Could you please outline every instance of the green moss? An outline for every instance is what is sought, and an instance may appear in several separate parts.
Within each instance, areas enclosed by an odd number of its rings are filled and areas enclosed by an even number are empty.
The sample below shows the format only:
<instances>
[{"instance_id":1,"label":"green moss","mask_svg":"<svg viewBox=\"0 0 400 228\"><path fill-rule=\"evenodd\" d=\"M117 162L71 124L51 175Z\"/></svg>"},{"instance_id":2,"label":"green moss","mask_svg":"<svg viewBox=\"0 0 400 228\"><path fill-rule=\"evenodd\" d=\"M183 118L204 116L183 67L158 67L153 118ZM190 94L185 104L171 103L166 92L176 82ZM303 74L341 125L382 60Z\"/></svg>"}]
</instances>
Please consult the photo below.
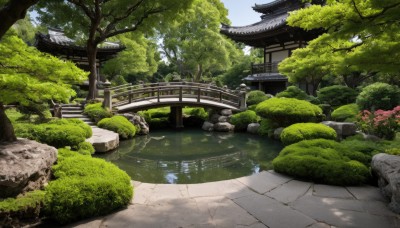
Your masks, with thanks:
<instances>
[{"instance_id":1,"label":"green moss","mask_svg":"<svg viewBox=\"0 0 400 228\"><path fill-rule=\"evenodd\" d=\"M311 123L298 123L290 126L284 129L281 134L281 140L285 145L289 145L303 140L317 139L319 138L335 140L337 137L336 131L334 129L327 126L323 124Z\"/></svg>"},{"instance_id":2,"label":"green moss","mask_svg":"<svg viewBox=\"0 0 400 228\"><path fill-rule=\"evenodd\" d=\"M292 98L272 98L257 105L256 109L256 113L260 116L271 120L277 123L281 127L285 127L295 123L306 122L314 122L319 121L322 117L322 110L316 105L312 104L308 101L300 100Z\"/></svg>"},{"instance_id":3,"label":"green moss","mask_svg":"<svg viewBox=\"0 0 400 228\"><path fill-rule=\"evenodd\" d=\"M61 159L59 163L53 167L54 175L57 179L53 181L46 187L45 201L45 212L52 218L61 223L66 223L94 216L103 215L122 207L126 206L130 201L132 197L133 191L130 181L130 177L123 171L114 165L101 159L93 158L64 149L59 151Z\"/></svg>"},{"instance_id":4,"label":"green moss","mask_svg":"<svg viewBox=\"0 0 400 228\"><path fill-rule=\"evenodd\" d=\"M84 110L84 114L88 115L91 119L97 123L102 119L112 117L112 113L108 110L104 108L103 108L101 103L96 103L94 104L90 104L86 105Z\"/></svg>"},{"instance_id":5,"label":"green moss","mask_svg":"<svg viewBox=\"0 0 400 228\"><path fill-rule=\"evenodd\" d=\"M356 120L356 116L357 116L360 110L357 104L346 104L348 105L341 106L333 111L331 115L332 119L336 121L341 121L352 122Z\"/></svg>"},{"instance_id":6,"label":"green moss","mask_svg":"<svg viewBox=\"0 0 400 228\"><path fill-rule=\"evenodd\" d=\"M49 121L48 124L59 125L74 125L80 128L85 131L85 136L86 138L90 138L92 135L92 128L87 124L82 121L83 120L77 119L56 119Z\"/></svg>"},{"instance_id":7,"label":"green moss","mask_svg":"<svg viewBox=\"0 0 400 228\"><path fill-rule=\"evenodd\" d=\"M73 148L73 149L77 150L77 152L83 155L90 155L94 153L95 151L95 150L91 143L87 142L83 142L79 143L77 147Z\"/></svg>"},{"instance_id":8,"label":"green moss","mask_svg":"<svg viewBox=\"0 0 400 228\"><path fill-rule=\"evenodd\" d=\"M257 123L259 120L259 118L255 112L250 110L248 110L243 112L242 112L232 115L230 121L234 126L235 124L235 130L240 130L238 131L246 130L248 125L251 123Z\"/></svg>"},{"instance_id":9,"label":"green moss","mask_svg":"<svg viewBox=\"0 0 400 228\"><path fill-rule=\"evenodd\" d=\"M263 91L255 90L253 91L252 91L247 94L247 98L246 102L247 106L250 106L258 104L270 98L270 96L266 95Z\"/></svg>"},{"instance_id":10,"label":"green moss","mask_svg":"<svg viewBox=\"0 0 400 228\"><path fill-rule=\"evenodd\" d=\"M114 116L114 117L102 119L98 124L99 127L113 131L119 134L120 138L125 139L131 138L135 135L136 131L136 130L135 126L124 117L122 116Z\"/></svg>"},{"instance_id":11,"label":"green moss","mask_svg":"<svg viewBox=\"0 0 400 228\"><path fill-rule=\"evenodd\" d=\"M319 183L338 185L357 185L365 183L370 177L370 173L368 168L364 163L368 158L363 153L351 150L332 140L320 139L316 139L312 140L305 140L285 147L280 153L278 157L273 160L274 171L287 174L295 177L307 179Z\"/></svg>"}]
</instances>

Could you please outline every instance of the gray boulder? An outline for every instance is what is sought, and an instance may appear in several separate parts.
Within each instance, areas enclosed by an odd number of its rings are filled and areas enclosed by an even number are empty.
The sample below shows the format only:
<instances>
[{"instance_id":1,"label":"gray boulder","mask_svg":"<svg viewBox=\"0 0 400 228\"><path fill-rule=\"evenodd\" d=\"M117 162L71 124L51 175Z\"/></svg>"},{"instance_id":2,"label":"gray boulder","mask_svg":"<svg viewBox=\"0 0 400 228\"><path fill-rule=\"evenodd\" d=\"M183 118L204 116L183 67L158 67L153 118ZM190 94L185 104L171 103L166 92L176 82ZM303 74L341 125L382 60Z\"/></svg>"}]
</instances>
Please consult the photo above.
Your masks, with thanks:
<instances>
[{"instance_id":1,"label":"gray boulder","mask_svg":"<svg viewBox=\"0 0 400 228\"><path fill-rule=\"evenodd\" d=\"M234 130L234 125L231 124L227 122L222 122L224 123L218 123L214 124L214 130L220 132L229 132Z\"/></svg>"},{"instance_id":2,"label":"gray boulder","mask_svg":"<svg viewBox=\"0 0 400 228\"><path fill-rule=\"evenodd\" d=\"M214 129L214 124L208 121L205 121L203 124L202 129L206 131L213 131Z\"/></svg>"},{"instance_id":3,"label":"gray boulder","mask_svg":"<svg viewBox=\"0 0 400 228\"><path fill-rule=\"evenodd\" d=\"M218 122L228 122L228 118L230 117L227 116L221 116L218 118Z\"/></svg>"},{"instance_id":4,"label":"gray boulder","mask_svg":"<svg viewBox=\"0 0 400 228\"><path fill-rule=\"evenodd\" d=\"M107 152L116 149L119 145L119 135L115 132L100 128L92 128L93 133L91 138L85 140L88 142L92 144L95 149L96 152L101 153Z\"/></svg>"},{"instance_id":5,"label":"gray boulder","mask_svg":"<svg viewBox=\"0 0 400 228\"><path fill-rule=\"evenodd\" d=\"M221 115L224 116L228 116L232 115L232 110L230 109L222 109L220 112Z\"/></svg>"},{"instance_id":6,"label":"gray boulder","mask_svg":"<svg viewBox=\"0 0 400 228\"><path fill-rule=\"evenodd\" d=\"M26 139L18 139L17 141L5 144L0 144L0 198L12 197L25 192L43 188L48 181L50 177L51 166L57 161L57 149L53 147L30 140Z\"/></svg>"},{"instance_id":7,"label":"gray boulder","mask_svg":"<svg viewBox=\"0 0 400 228\"><path fill-rule=\"evenodd\" d=\"M252 123L248 125L247 128L247 132L253 134L257 134L258 132L258 128L259 130L260 124L258 123Z\"/></svg>"},{"instance_id":8,"label":"gray boulder","mask_svg":"<svg viewBox=\"0 0 400 228\"><path fill-rule=\"evenodd\" d=\"M281 127L274 130L274 139L279 140L280 140L281 137L280 136L282 132L284 129L285 128Z\"/></svg>"},{"instance_id":9,"label":"gray boulder","mask_svg":"<svg viewBox=\"0 0 400 228\"><path fill-rule=\"evenodd\" d=\"M357 127L354 123L346 122L325 121L324 121L321 123L332 128L336 131L338 138L343 138L357 134L356 133Z\"/></svg>"},{"instance_id":10,"label":"gray boulder","mask_svg":"<svg viewBox=\"0 0 400 228\"><path fill-rule=\"evenodd\" d=\"M214 124L219 122L219 118L222 116L218 114L212 114L210 118L209 119L210 122Z\"/></svg>"},{"instance_id":11,"label":"gray boulder","mask_svg":"<svg viewBox=\"0 0 400 228\"><path fill-rule=\"evenodd\" d=\"M372 159L371 166L373 173L378 176L378 184L380 189L382 193L386 198L390 200L389 206L395 213L400 213L400 156L390 155L381 153L376 155Z\"/></svg>"},{"instance_id":12,"label":"gray boulder","mask_svg":"<svg viewBox=\"0 0 400 228\"><path fill-rule=\"evenodd\" d=\"M149 134L149 126L145 119L141 116L137 114L124 113L126 114L121 114L121 116L123 116L128 119L131 123L140 128L140 131L136 133L139 135L145 135Z\"/></svg>"}]
</instances>

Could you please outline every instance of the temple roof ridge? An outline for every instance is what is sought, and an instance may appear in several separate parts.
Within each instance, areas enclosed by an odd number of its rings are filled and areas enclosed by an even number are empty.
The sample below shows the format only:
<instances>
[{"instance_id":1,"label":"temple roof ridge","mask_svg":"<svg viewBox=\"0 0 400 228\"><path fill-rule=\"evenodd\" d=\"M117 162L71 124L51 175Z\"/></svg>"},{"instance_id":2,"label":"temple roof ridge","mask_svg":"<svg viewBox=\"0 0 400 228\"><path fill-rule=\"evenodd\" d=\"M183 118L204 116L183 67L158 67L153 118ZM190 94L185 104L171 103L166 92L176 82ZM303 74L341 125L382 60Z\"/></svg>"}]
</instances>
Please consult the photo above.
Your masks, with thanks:
<instances>
[{"instance_id":1,"label":"temple roof ridge","mask_svg":"<svg viewBox=\"0 0 400 228\"><path fill-rule=\"evenodd\" d=\"M254 11L261 13L265 13L265 11L273 7L275 7L286 2L288 2L288 0L276 0L268 3L262 4L254 4L256 5L252 7Z\"/></svg>"}]
</instances>

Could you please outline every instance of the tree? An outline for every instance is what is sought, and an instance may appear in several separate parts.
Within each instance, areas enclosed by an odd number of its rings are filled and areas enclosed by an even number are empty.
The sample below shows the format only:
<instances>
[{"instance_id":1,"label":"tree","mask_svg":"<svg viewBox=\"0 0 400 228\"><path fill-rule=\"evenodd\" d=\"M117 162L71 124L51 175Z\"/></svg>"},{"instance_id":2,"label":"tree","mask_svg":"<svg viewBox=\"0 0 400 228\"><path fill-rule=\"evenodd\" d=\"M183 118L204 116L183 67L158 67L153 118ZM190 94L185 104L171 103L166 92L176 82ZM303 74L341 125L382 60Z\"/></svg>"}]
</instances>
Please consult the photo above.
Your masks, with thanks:
<instances>
[{"instance_id":1,"label":"tree","mask_svg":"<svg viewBox=\"0 0 400 228\"><path fill-rule=\"evenodd\" d=\"M227 16L227 11L222 3L218 0L195 0L190 9L178 15L176 19L168 26L163 26L160 32L162 43L161 47L165 55L169 61L178 67L178 70L181 75L187 75L197 82L200 81L204 73L208 71L217 71L224 70L229 67L236 58L243 54L232 41L229 40L220 33L220 22L229 23Z\"/></svg>"},{"instance_id":2,"label":"tree","mask_svg":"<svg viewBox=\"0 0 400 228\"><path fill-rule=\"evenodd\" d=\"M38 2L40 0L0 0L0 16L1 20L0 27L0 40L13 24L17 21L25 18L28 8L29 8Z\"/></svg>"},{"instance_id":3,"label":"tree","mask_svg":"<svg viewBox=\"0 0 400 228\"><path fill-rule=\"evenodd\" d=\"M15 141L16 139L12 125L5 113L5 105L14 104L27 105L31 103L42 103L50 101L68 101L71 96L75 95L75 91L71 89L71 84L82 82L88 74L76 67L73 63L60 60L47 54L39 52L36 48L27 46L21 39L16 36L15 32L11 31L4 35L0 44L0 133L0 142L7 141Z\"/></svg>"},{"instance_id":4,"label":"tree","mask_svg":"<svg viewBox=\"0 0 400 228\"><path fill-rule=\"evenodd\" d=\"M140 31L148 31L157 25L161 21L167 21L179 11L189 6L193 0L180 1L182 0L105 0L107 1L97 0L90 1L84 0L48 0L39 2L37 9L40 16L39 20L46 24L64 29L67 34L79 35L85 41L90 71L89 80L89 91L87 99L94 99L96 94L95 92L97 83L96 60L97 51L100 44L108 39L124 33Z\"/></svg>"},{"instance_id":5,"label":"tree","mask_svg":"<svg viewBox=\"0 0 400 228\"><path fill-rule=\"evenodd\" d=\"M126 48L125 50L119 53L117 57L106 62L102 70L102 73L107 75L109 79L112 79L119 75L124 77L124 79L130 82L138 81L140 76L144 77L147 81L151 79L149 79L157 70L159 58L159 53L157 49L156 41L145 37L143 33L136 32L138 33L129 33L120 35L116 37Z\"/></svg>"},{"instance_id":6,"label":"tree","mask_svg":"<svg viewBox=\"0 0 400 228\"><path fill-rule=\"evenodd\" d=\"M329 72L344 76L345 81L356 84L365 79L374 76L378 72L399 75L400 62L398 60L400 57L400 28L398 25L400 21L400 0L327 0L324 6L314 5L291 13L288 19L288 24L291 26L300 27L307 30L316 29L323 29L327 32L310 43L310 45L304 49L296 50L291 57L281 64L282 72L290 74L288 65L292 64L292 77L304 77L304 71L294 69L304 63L308 64L305 68L311 69L315 68L324 73L327 67L320 64L322 63L327 64ZM303 54L295 54L300 51ZM291 63L293 61L301 64ZM298 58L306 58L301 60Z\"/></svg>"}]
</instances>

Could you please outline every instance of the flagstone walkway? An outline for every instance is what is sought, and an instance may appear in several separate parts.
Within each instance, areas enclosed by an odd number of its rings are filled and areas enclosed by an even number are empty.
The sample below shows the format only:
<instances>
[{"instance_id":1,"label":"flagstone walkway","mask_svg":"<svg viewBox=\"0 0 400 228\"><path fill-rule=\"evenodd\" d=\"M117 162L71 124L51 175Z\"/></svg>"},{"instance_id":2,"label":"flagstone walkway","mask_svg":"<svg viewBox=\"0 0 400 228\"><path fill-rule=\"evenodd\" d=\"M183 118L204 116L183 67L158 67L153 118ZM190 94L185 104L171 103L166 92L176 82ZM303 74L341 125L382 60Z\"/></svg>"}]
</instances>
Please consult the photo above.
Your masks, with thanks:
<instances>
[{"instance_id":1,"label":"flagstone walkway","mask_svg":"<svg viewBox=\"0 0 400 228\"><path fill-rule=\"evenodd\" d=\"M370 186L352 187L342 187L322 185L299 181L272 171L265 171L255 175L224 181L199 184L184 184L176 185L133 182L135 192L133 201L127 208L110 215L80 222L70 227L94 228L103 227L173 228L184 227L243 227L255 228L268 227L272 228L311 227L355 227L370 228L400 227L400 216L390 211L378 188Z\"/></svg>"}]
</instances>

